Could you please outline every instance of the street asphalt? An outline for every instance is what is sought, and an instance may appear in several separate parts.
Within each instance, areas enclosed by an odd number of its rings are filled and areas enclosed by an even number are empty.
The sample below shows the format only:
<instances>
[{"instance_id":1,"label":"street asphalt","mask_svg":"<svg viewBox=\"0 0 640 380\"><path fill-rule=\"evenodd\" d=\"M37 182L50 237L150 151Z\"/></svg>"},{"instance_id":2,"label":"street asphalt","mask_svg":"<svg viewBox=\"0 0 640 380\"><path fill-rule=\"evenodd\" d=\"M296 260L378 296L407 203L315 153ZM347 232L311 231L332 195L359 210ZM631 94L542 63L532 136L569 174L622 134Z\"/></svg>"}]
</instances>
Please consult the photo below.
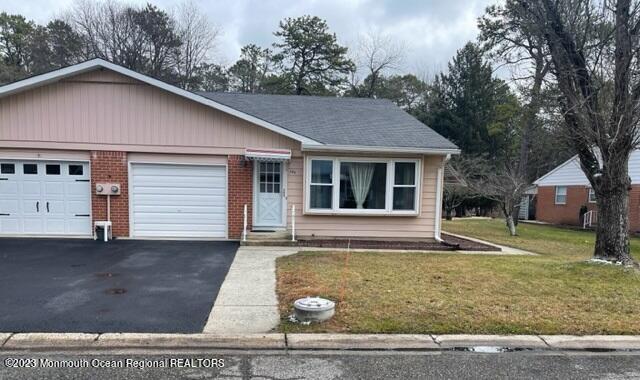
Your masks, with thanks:
<instances>
[{"instance_id":1,"label":"street asphalt","mask_svg":"<svg viewBox=\"0 0 640 380\"><path fill-rule=\"evenodd\" d=\"M85 239L33 239L1 238L0 246L0 332L159 332L196 333L202 331L222 283L234 258L238 245L233 242L134 240L116 240L106 243Z\"/></svg>"},{"instance_id":2,"label":"street asphalt","mask_svg":"<svg viewBox=\"0 0 640 380\"><path fill-rule=\"evenodd\" d=\"M205 379L313 379L323 380L340 379L583 379L606 379L619 380L640 378L640 352L602 353L578 352L541 352L531 351L496 353L479 353L448 351L434 352L397 352L381 351L313 352L309 351L288 353L276 352L221 352L211 351L198 353L144 354L109 353L101 354L23 353L0 353L0 379L62 378L75 379L87 378L96 379ZM52 363L84 363L88 363L86 368L44 368ZM166 362L174 368L139 368L140 366ZM122 364L126 368L104 368L108 364ZM31 363L35 368L7 368L7 366L22 366ZM125 366L136 363L138 368Z\"/></svg>"}]
</instances>

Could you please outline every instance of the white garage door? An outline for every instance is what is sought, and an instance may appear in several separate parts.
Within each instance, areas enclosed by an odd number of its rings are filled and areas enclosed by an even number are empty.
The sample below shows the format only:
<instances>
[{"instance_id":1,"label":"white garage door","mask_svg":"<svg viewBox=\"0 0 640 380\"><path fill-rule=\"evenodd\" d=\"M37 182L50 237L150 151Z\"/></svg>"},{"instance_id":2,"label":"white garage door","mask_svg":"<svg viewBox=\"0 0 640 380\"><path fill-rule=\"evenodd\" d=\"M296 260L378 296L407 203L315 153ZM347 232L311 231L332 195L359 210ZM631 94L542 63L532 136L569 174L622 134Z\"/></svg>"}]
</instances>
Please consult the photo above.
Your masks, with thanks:
<instances>
[{"instance_id":1,"label":"white garage door","mask_svg":"<svg viewBox=\"0 0 640 380\"><path fill-rule=\"evenodd\" d=\"M90 183L89 164L81 162L23 161L0 160L0 234L56 235L91 235L90 198Z\"/></svg>"},{"instance_id":2,"label":"white garage door","mask_svg":"<svg viewBox=\"0 0 640 380\"><path fill-rule=\"evenodd\" d=\"M227 225L226 210L226 170L224 166L145 164L132 164L131 206L132 210L132 236L137 237L183 237L226 238Z\"/></svg>"}]
</instances>

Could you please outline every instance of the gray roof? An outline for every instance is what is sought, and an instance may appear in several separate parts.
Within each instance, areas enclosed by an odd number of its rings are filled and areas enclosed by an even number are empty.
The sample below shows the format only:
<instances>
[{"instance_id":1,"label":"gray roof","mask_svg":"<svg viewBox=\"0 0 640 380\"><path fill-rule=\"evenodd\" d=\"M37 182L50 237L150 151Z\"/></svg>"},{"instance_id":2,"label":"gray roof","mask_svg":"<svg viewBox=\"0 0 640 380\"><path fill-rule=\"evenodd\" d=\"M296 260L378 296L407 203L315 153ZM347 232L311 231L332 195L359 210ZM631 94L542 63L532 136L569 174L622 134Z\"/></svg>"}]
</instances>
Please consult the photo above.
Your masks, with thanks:
<instances>
[{"instance_id":1,"label":"gray roof","mask_svg":"<svg viewBox=\"0 0 640 380\"><path fill-rule=\"evenodd\" d=\"M432 149L458 149L455 145L398 107L389 100L362 98L346 98L311 96L277 95L253 94L212 92L199 94L209 99L311 139L327 145L359 146Z\"/></svg>"}]
</instances>

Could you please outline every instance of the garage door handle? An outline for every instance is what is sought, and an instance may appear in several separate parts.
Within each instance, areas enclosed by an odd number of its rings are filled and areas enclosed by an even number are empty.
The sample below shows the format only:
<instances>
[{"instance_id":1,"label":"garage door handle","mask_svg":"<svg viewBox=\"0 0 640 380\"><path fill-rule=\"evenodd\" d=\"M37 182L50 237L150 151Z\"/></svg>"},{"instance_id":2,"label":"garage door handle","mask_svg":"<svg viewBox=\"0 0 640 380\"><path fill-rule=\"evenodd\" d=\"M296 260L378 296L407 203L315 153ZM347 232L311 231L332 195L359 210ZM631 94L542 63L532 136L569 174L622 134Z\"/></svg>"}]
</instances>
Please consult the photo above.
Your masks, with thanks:
<instances>
[{"instance_id":1,"label":"garage door handle","mask_svg":"<svg viewBox=\"0 0 640 380\"><path fill-rule=\"evenodd\" d=\"M8 213L0 213L0 216L10 216L10 214Z\"/></svg>"},{"instance_id":2,"label":"garage door handle","mask_svg":"<svg viewBox=\"0 0 640 380\"><path fill-rule=\"evenodd\" d=\"M37 201L36 204L36 209L38 213L39 211L39 201Z\"/></svg>"},{"instance_id":3,"label":"garage door handle","mask_svg":"<svg viewBox=\"0 0 640 380\"><path fill-rule=\"evenodd\" d=\"M91 215L87 214L75 214L76 217L88 217Z\"/></svg>"},{"instance_id":4,"label":"garage door handle","mask_svg":"<svg viewBox=\"0 0 640 380\"><path fill-rule=\"evenodd\" d=\"M46 208L48 213L50 212L49 207L49 203L47 200L46 204Z\"/></svg>"}]
</instances>

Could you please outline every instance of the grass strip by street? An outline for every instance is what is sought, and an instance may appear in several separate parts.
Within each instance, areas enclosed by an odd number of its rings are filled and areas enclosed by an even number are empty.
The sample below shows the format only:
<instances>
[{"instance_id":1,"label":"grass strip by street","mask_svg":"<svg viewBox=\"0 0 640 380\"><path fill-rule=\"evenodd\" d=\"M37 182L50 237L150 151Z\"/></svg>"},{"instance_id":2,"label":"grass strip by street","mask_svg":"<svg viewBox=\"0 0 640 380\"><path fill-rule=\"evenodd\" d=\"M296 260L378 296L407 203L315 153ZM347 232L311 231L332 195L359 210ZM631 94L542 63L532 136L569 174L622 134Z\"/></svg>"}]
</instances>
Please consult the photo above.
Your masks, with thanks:
<instances>
[{"instance_id":1,"label":"grass strip by street","mask_svg":"<svg viewBox=\"0 0 640 380\"><path fill-rule=\"evenodd\" d=\"M444 224L444 230L536 252L541 256L496 256L445 254L350 252L349 267L344 270L345 252L304 252L277 260L278 294L283 321L280 326L281 332L320 332L438 334L640 334L640 328L640 275L637 271L616 266L586 263L592 252L594 233L547 226L520 224L518 237L508 237L502 220L456 220ZM285 317L291 313L291 304L295 299L309 295L317 295L338 301L335 318L326 323L306 326L288 322ZM640 240L633 238L632 252L640 253Z\"/></svg>"}]
</instances>

